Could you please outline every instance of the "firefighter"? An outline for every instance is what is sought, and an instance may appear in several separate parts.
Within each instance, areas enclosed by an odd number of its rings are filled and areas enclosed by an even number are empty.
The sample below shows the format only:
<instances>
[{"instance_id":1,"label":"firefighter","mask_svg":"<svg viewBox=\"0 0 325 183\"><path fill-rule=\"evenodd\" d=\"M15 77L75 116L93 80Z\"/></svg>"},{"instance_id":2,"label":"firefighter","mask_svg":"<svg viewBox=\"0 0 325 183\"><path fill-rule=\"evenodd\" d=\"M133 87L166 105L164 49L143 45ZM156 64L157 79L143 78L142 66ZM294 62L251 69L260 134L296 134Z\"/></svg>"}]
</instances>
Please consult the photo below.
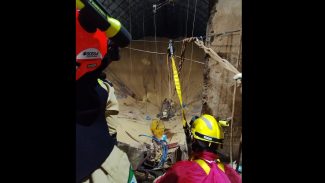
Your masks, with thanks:
<instances>
[{"instance_id":1,"label":"firefighter","mask_svg":"<svg viewBox=\"0 0 325 183\"><path fill-rule=\"evenodd\" d=\"M205 114L194 120L191 124L192 154L192 158L188 161L180 161L176 163L162 176L157 178L154 182L157 183L168 183L170 182L177 183L240 183L241 179L237 172L229 166L224 164L220 162L218 157L217 152L224 139L224 134L221 126L213 116Z\"/></svg>"},{"instance_id":2,"label":"firefighter","mask_svg":"<svg viewBox=\"0 0 325 183\"><path fill-rule=\"evenodd\" d=\"M116 49L108 49L108 37L112 36L112 28L110 32L101 30L96 22L95 10L90 11L90 7L83 1L77 1L76 18L76 182L92 182L96 183L115 182L136 182L134 174L130 163L126 154L116 146L116 141L108 132L108 126L105 117L105 110L110 99L114 98L114 92L110 92L110 87L106 85L103 81L99 79L103 71L113 59L112 55L117 55ZM121 27L117 29L113 27L113 37L118 35L123 39L121 43L117 36L114 39L115 46L125 46L127 42L124 38L131 37L128 35L120 35ZM108 28L109 30L112 26L111 24ZM122 26L117 23L116 25Z\"/></svg>"}]
</instances>

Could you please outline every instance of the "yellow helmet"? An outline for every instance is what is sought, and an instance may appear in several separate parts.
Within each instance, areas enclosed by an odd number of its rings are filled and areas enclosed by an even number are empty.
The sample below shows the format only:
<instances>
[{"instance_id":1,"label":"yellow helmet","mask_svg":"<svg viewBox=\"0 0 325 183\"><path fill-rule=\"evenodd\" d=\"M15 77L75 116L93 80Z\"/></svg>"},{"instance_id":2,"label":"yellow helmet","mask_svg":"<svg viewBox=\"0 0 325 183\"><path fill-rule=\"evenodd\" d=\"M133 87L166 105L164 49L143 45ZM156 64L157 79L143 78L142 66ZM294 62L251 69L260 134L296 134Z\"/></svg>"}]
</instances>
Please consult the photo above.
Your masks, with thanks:
<instances>
[{"instance_id":1,"label":"yellow helmet","mask_svg":"<svg viewBox=\"0 0 325 183\"><path fill-rule=\"evenodd\" d=\"M221 126L213 116L206 114L203 115L195 120L191 126L191 131L194 138L200 140L213 143L222 144L223 142L224 137L224 133Z\"/></svg>"},{"instance_id":2,"label":"yellow helmet","mask_svg":"<svg viewBox=\"0 0 325 183\"><path fill-rule=\"evenodd\" d=\"M165 125L164 124L161 120L157 119L153 119L151 123L151 128L150 126L151 131L156 138L161 139L164 134L165 129Z\"/></svg>"}]
</instances>

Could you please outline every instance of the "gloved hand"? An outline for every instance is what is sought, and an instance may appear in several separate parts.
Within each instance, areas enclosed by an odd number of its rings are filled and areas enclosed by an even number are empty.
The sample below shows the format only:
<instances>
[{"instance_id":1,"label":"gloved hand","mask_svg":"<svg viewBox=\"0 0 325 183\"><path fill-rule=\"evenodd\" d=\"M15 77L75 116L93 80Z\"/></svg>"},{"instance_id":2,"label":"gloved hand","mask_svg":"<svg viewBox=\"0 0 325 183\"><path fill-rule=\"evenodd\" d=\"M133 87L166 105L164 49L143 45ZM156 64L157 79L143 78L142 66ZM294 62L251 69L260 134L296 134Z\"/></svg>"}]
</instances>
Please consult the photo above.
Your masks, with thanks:
<instances>
[{"instance_id":1,"label":"gloved hand","mask_svg":"<svg viewBox=\"0 0 325 183\"><path fill-rule=\"evenodd\" d=\"M118 45L114 42L110 40L108 44L108 48L107 53L108 59L111 61L118 61L120 58L119 51L120 49Z\"/></svg>"},{"instance_id":2,"label":"gloved hand","mask_svg":"<svg viewBox=\"0 0 325 183\"><path fill-rule=\"evenodd\" d=\"M193 124L195 120L199 118L199 116L196 116L196 115L192 117L190 122L190 126L192 126L192 124Z\"/></svg>"},{"instance_id":3,"label":"gloved hand","mask_svg":"<svg viewBox=\"0 0 325 183\"><path fill-rule=\"evenodd\" d=\"M119 48L113 41L109 40L109 42L107 46L107 52L102 60L102 62L99 68L97 69L101 71L102 71L113 61L118 61L120 58L119 52Z\"/></svg>"}]
</instances>

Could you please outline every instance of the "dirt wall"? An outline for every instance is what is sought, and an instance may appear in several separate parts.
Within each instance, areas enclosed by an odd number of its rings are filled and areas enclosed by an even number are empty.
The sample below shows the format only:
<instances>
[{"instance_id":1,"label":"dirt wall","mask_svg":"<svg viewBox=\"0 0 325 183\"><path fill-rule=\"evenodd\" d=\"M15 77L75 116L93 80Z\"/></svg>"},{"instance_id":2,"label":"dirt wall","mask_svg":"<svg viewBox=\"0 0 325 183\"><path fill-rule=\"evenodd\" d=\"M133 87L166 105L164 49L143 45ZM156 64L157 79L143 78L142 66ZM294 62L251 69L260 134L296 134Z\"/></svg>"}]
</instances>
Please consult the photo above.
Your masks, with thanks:
<instances>
[{"instance_id":1,"label":"dirt wall","mask_svg":"<svg viewBox=\"0 0 325 183\"><path fill-rule=\"evenodd\" d=\"M241 32L236 30L241 30L242 26L242 0L219 0L211 9L211 15L209 19L207 30L207 35L214 34L207 41L207 45L210 47L223 58L228 60L233 65L241 72L242 61L241 58ZM232 113L232 105L234 89L234 80L232 79L234 75L221 67L217 62L211 59L208 59L208 63L204 69L204 77L203 106L202 113L210 113L221 118L231 117ZM234 157L237 157L241 133L242 116L241 93L239 88L237 88L236 96L234 120L233 124L234 128L233 134L234 140L234 147L233 151ZM225 128L226 133L224 147L221 152L229 155L230 141L229 142L230 128ZM230 31L237 31L231 33L221 34Z\"/></svg>"}]
</instances>

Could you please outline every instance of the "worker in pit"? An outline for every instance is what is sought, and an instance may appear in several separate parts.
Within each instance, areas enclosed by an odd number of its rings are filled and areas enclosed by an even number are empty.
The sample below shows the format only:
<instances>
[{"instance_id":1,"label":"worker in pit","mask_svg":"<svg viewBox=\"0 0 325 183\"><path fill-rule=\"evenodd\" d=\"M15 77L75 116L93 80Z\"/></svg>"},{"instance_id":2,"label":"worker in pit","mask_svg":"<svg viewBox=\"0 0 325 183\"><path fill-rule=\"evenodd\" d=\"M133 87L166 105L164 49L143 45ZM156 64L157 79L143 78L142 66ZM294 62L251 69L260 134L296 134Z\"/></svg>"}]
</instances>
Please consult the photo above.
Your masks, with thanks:
<instances>
[{"instance_id":1,"label":"worker in pit","mask_svg":"<svg viewBox=\"0 0 325 183\"><path fill-rule=\"evenodd\" d=\"M176 163L164 174L156 179L154 183L223 183L241 183L241 177L234 169L227 165L222 164L218 159L217 152L224 139L224 134L221 126L213 116L206 114L204 114L191 122L191 126L192 156L190 161L180 161Z\"/></svg>"},{"instance_id":2,"label":"worker in pit","mask_svg":"<svg viewBox=\"0 0 325 183\"><path fill-rule=\"evenodd\" d=\"M96 14L96 8L92 9L86 0L81 1L77 0L76 19L76 183L98 183L123 182L132 183L136 182L132 167L126 154L116 146L116 140L109 135L105 115L107 108L107 103L115 97L111 85L106 85L105 82L99 79L102 72L114 58L113 55L116 55L118 49L113 49L112 45L119 46L126 46L131 40L129 33L125 31L117 20L107 23L106 30L99 22L104 20L97 20L102 18ZM110 47L107 45L108 41L108 36L112 40L114 40ZM90 1L93 3L98 1Z\"/></svg>"}]
</instances>

